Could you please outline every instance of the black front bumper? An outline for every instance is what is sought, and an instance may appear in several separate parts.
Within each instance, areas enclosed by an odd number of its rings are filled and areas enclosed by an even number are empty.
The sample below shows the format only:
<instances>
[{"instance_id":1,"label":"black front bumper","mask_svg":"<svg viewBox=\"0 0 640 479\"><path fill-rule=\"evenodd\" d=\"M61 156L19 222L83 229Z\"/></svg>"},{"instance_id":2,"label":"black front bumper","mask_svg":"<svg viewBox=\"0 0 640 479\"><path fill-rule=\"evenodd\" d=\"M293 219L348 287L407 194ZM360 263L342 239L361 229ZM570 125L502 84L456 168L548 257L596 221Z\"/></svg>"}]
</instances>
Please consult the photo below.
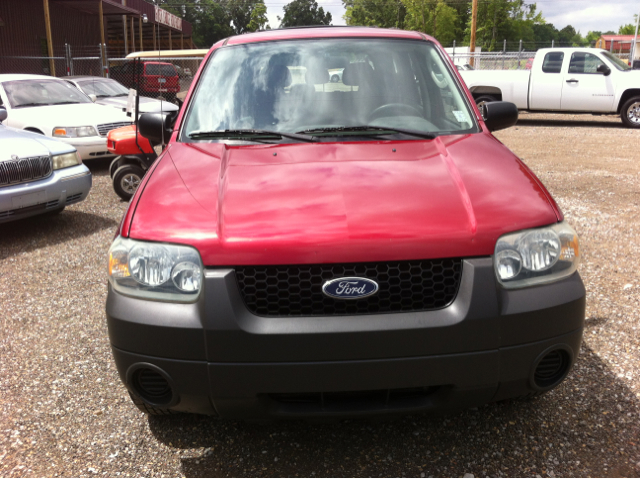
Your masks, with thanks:
<instances>
[{"instance_id":1,"label":"black front bumper","mask_svg":"<svg viewBox=\"0 0 640 479\"><path fill-rule=\"evenodd\" d=\"M113 352L121 378L130 390L136 393L135 371L145 367L159 371L172 387L172 399L157 405L185 411L240 418L332 416L423 411L464 407L545 390L533 380L537 364L548 352L559 350L568 361L567 372L575 360L581 343L586 294L578 273L557 283L508 292L496 284L491 257L464 260L461 286L455 301L448 308L426 312L348 316L267 318L252 315L243 304L232 269L207 270L201 299L193 304L169 304L125 297L109 288L107 317Z\"/></svg>"}]
</instances>

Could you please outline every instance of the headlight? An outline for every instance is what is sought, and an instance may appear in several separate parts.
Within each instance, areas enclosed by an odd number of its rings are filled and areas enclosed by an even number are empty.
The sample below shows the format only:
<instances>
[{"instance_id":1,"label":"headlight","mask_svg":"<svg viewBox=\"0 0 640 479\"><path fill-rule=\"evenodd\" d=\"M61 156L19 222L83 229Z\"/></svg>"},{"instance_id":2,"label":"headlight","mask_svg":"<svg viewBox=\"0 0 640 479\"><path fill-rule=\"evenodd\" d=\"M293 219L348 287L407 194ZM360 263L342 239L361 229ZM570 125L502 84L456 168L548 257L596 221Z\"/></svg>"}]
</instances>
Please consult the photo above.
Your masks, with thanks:
<instances>
[{"instance_id":1,"label":"headlight","mask_svg":"<svg viewBox=\"0 0 640 479\"><path fill-rule=\"evenodd\" d=\"M60 155L56 155L52 157L53 169L56 170L68 167L75 166L82 163L81 159L76 152Z\"/></svg>"},{"instance_id":2,"label":"headlight","mask_svg":"<svg viewBox=\"0 0 640 479\"><path fill-rule=\"evenodd\" d=\"M109 251L109 280L113 288L123 294L153 300L173 302L193 302L197 300L203 283L203 268L201 259L197 250L192 247L140 241L124 238L118 236L113 242Z\"/></svg>"},{"instance_id":3,"label":"headlight","mask_svg":"<svg viewBox=\"0 0 640 479\"><path fill-rule=\"evenodd\" d=\"M74 138L85 137L99 136L96 130L93 126L84 126L80 127L57 127L53 129L52 137Z\"/></svg>"},{"instance_id":4,"label":"headlight","mask_svg":"<svg viewBox=\"0 0 640 479\"><path fill-rule=\"evenodd\" d=\"M512 289L556 281L569 276L575 272L578 266L580 258L578 237L575 231L567 224L563 222L549 227L527 230L502 236L497 242L495 250L494 261L495 273L500 284L507 289Z\"/></svg>"}]
</instances>

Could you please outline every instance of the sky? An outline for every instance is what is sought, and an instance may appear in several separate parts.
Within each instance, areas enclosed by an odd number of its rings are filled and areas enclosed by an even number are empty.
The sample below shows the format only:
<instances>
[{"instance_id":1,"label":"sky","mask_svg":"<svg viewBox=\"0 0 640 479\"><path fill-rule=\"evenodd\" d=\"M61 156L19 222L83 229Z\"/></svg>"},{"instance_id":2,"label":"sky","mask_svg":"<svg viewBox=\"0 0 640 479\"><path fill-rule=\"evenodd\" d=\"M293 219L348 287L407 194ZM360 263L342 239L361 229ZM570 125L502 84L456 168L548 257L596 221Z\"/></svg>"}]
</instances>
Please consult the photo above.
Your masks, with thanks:
<instances>
[{"instance_id":1,"label":"sky","mask_svg":"<svg viewBox=\"0 0 640 479\"><path fill-rule=\"evenodd\" d=\"M538 11L542 11L543 15L547 22L552 24L559 30L568 25L571 25L584 36L590 31L606 31L611 30L617 32L619 26L633 22L633 14L640 12L640 0L539 0L527 3L537 3ZM318 0L318 4L326 11L331 12L333 18L332 25L345 25L343 18L344 10L341 0ZM271 27L275 29L278 25L277 16L283 17L284 13L282 9L288 0L265 0L268 9L267 13Z\"/></svg>"}]
</instances>

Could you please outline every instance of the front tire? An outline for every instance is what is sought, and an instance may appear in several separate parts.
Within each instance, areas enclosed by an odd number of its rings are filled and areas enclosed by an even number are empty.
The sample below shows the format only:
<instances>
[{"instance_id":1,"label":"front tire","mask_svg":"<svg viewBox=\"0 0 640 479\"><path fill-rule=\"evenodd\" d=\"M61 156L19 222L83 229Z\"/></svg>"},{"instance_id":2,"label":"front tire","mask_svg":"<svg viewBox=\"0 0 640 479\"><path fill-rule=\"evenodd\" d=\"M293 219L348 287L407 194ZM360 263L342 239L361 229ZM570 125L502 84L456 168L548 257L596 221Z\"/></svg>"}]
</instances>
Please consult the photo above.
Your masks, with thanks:
<instances>
[{"instance_id":1,"label":"front tire","mask_svg":"<svg viewBox=\"0 0 640 479\"><path fill-rule=\"evenodd\" d=\"M129 201L137 189L145 173L143 169L134 165L123 165L116 170L113 176L113 186L116 193L125 201Z\"/></svg>"},{"instance_id":2,"label":"front tire","mask_svg":"<svg viewBox=\"0 0 640 479\"><path fill-rule=\"evenodd\" d=\"M625 126L632 128L640 128L640 97L637 96L629 99L622 107L620 115L622 121Z\"/></svg>"}]
</instances>

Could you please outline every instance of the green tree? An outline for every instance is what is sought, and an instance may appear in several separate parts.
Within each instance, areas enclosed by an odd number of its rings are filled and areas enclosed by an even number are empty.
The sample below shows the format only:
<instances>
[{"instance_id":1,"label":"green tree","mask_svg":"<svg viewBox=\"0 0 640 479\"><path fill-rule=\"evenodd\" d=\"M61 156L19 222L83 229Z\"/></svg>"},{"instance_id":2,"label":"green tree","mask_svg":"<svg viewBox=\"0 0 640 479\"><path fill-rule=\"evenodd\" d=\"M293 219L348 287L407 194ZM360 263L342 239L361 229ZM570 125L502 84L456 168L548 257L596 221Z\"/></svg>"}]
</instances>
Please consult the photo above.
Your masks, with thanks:
<instances>
[{"instance_id":1,"label":"green tree","mask_svg":"<svg viewBox=\"0 0 640 479\"><path fill-rule=\"evenodd\" d=\"M348 25L377 26L383 28L405 28L406 7L402 0L343 0L345 11L343 18Z\"/></svg>"},{"instance_id":2,"label":"green tree","mask_svg":"<svg viewBox=\"0 0 640 479\"><path fill-rule=\"evenodd\" d=\"M267 8L263 2L256 4L251 13L251 20L248 25L248 30L253 31L264 30L266 25L266 29L270 29L268 23L268 19L266 14Z\"/></svg>"},{"instance_id":3,"label":"green tree","mask_svg":"<svg viewBox=\"0 0 640 479\"><path fill-rule=\"evenodd\" d=\"M458 15L456 9L450 6L443 0L404 0L404 4L406 8L405 28L420 31L432 35L444 45L450 45L456 37Z\"/></svg>"},{"instance_id":4,"label":"green tree","mask_svg":"<svg viewBox=\"0 0 640 479\"><path fill-rule=\"evenodd\" d=\"M192 0L191 2L176 6L165 5L169 0L159 0L158 5L167 10L179 16L192 24L193 30L192 38L195 44L204 48L208 48L221 39L234 34L234 30L230 25L231 19L226 8L219 1L213 0Z\"/></svg>"},{"instance_id":5,"label":"green tree","mask_svg":"<svg viewBox=\"0 0 640 479\"><path fill-rule=\"evenodd\" d=\"M323 7L318 7L318 3L314 0L294 0L284 6L284 14L283 18L277 17L281 21L280 26L285 27L316 25L330 25L332 20L332 16L330 12L325 13Z\"/></svg>"},{"instance_id":6,"label":"green tree","mask_svg":"<svg viewBox=\"0 0 640 479\"><path fill-rule=\"evenodd\" d=\"M635 34L636 28L637 18L638 14L635 14L633 23L628 24L620 26L618 32L618 34L625 35L631 35Z\"/></svg>"},{"instance_id":7,"label":"green tree","mask_svg":"<svg viewBox=\"0 0 640 479\"><path fill-rule=\"evenodd\" d=\"M589 31L584 39L585 40L585 44L587 44L592 47L596 45L595 44L599 38L603 35L602 32L598 31Z\"/></svg>"}]
</instances>

